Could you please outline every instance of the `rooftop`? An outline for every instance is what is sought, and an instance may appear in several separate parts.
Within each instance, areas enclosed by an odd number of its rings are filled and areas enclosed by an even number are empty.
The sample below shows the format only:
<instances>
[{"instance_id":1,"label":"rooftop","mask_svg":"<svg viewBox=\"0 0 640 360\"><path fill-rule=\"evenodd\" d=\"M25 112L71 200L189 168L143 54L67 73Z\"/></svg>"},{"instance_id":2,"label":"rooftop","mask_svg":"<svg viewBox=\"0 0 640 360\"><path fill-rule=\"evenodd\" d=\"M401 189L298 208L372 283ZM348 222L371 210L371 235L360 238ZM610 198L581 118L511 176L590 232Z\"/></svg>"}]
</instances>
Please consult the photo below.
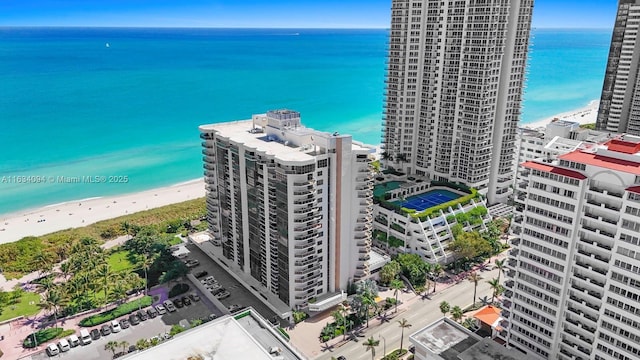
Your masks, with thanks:
<instances>
[{"instance_id":1,"label":"rooftop","mask_svg":"<svg viewBox=\"0 0 640 360\"><path fill-rule=\"evenodd\" d=\"M260 321L255 319L252 311L251 314L238 319L230 316L225 316L179 334L170 340L140 352L123 357L128 360L182 360L194 355L201 355L204 359L221 360L255 359L274 360L273 356L268 353L273 346L279 350L280 359L301 359L301 356L292 351L280 338L272 334Z\"/></svg>"},{"instance_id":2,"label":"rooftop","mask_svg":"<svg viewBox=\"0 0 640 360\"><path fill-rule=\"evenodd\" d=\"M640 175L640 162L638 162L601 155L597 153L581 151L575 151L560 156L559 158L564 160L571 161L583 164L595 166L612 170L629 173L636 175ZM640 161L640 156L637 160Z\"/></svg>"},{"instance_id":3,"label":"rooftop","mask_svg":"<svg viewBox=\"0 0 640 360\"><path fill-rule=\"evenodd\" d=\"M489 305L488 305L478 311L473 317L477 319L488 326L492 326L499 320L501 312L499 308Z\"/></svg>"},{"instance_id":4,"label":"rooftop","mask_svg":"<svg viewBox=\"0 0 640 360\"><path fill-rule=\"evenodd\" d=\"M522 164L523 168L524 167L542 171L547 172L553 173L559 175L570 177L575 179L582 180L587 178L586 176L579 172L558 167L551 165L536 162L528 161Z\"/></svg>"},{"instance_id":5,"label":"rooftop","mask_svg":"<svg viewBox=\"0 0 640 360\"><path fill-rule=\"evenodd\" d=\"M532 360L535 358L519 352L515 350L511 350L499 344L493 340L488 338L484 338L471 347L459 354L457 360Z\"/></svg>"},{"instance_id":6,"label":"rooftop","mask_svg":"<svg viewBox=\"0 0 640 360\"><path fill-rule=\"evenodd\" d=\"M443 318L411 335L412 343L423 346L430 352L438 355L447 360L457 360L457 354L458 354L477 342L478 340L472 333L447 318Z\"/></svg>"}]
</instances>

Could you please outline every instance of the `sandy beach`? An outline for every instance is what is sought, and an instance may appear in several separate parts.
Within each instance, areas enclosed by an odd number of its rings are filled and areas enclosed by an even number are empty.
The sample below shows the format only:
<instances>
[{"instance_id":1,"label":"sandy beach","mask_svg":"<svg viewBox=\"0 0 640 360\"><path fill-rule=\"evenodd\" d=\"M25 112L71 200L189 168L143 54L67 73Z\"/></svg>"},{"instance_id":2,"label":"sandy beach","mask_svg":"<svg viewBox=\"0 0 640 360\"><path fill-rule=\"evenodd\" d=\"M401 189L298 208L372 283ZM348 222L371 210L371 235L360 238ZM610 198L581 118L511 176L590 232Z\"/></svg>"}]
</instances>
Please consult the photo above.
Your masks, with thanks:
<instances>
[{"instance_id":1,"label":"sandy beach","mask_svg":"<svg viewBox=\"0 0 640 360\"><path fill-rule=\"evenodd\" d=\"M521 127L533 129L543 128L555 119L578 122L578 123L583 124L596 123L599 105L599 100L597 99L591 101L587 106L574 110L562 113L531 123L521 125Z\"/></svg>"},{"instance_id":2,"label":"sandy beach","mask_svg":"<svg viewBox=\"0 0 640 360\"><path fill-rule=\"evenodd\" d=\"M37 236L69 228L85 226L99 221L150 209L205 196L204 183L202 179L192 181L167 187L119 196L78 200L48 206L37 209L22 211L11 214L0 215L0 243L16 241L26 236ZM586 107L563 113L529 124L523 124L522 127L535 128L544 127L555 118L559 119L578 122L583 124L596 122L599 100L593 100ZM380 155L381 149L377 148L376 154Z\"/></svg>"},{"instance_id":3,"label":"sandy beach","mask_svg":"<svg viewBox=\"0 0 640 360\"><path fill-rule=\"evenodd\" d=\"M5 215L0 215L0 243L13 242L27 236L38 236L69 228L85 226L100 221L150 209L194 199L205 196L204 182L202 178L192 181L142 192L111 197L96 198L72 201L43 207L38 209L27 210Z\"/></svg>"}]
</instances>

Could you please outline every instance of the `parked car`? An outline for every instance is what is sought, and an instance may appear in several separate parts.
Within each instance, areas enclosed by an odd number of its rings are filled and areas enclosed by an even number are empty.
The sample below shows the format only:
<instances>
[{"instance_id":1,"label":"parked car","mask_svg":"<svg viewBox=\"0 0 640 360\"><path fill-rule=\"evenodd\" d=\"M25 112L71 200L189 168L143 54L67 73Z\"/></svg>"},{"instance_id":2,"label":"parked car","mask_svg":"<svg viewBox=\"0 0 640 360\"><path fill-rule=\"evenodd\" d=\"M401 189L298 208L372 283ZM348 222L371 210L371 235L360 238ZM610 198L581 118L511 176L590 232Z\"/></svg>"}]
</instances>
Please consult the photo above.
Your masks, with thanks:
<instances>
[{"instance_id":1,"label":"parked car","mask_svg":"<svg viewBox=\"0 0 640 360\"><path fill-rule=\"evenodd\" d=\"M172 300L172 301L175 306L175 307L180 308L184 307L184 305L181 299L180 298L176 298Z\"/></svg>"},{"instance_id":2,"label":"parked car","mask_svg":"<svg viewBox=\"0 0 640 360\"><path fill-rule=\"evenodd\" d=\"M77 335L73 334L71 334L68 339L68 341L71 347L75 347L81 345L80 340Z\"/></svg>"},{"instance_id":3,"label":"parked car","mask_svg":"<svg viewBox=\"0 0 640 360\"><path fill-rule=\"evenodd\" d=\"M101 336L101 335L100 331L96 328L97 329L92 329L90 332L90 340L95 340L99 339ZM82 339L83 343L84 343L84 338ZM89 342L90 343L92 341L89 341Z\"/></svg>"},{"instance_id":4,"label":"parked car","mask_svg":"<svg viewBox=\"0 0 640 360\"><path fill-rule=\"evenodd\" d=\"M199 265L199 261L197 260L190 260L185 263L185 264L188 268L192 268L197 266Z\"/></svg>"},{"instance_id":5,"label":"parked car","mask_svg":"<svg viewBox=\"0 0 640 360\"><path fill-rule=\"evenodd\" d=\"M216 281L214 276L209 276L203 280L201 281L204 282L212 282Z\"/></svg>"},{"instance_id":6,"label":"parked car","mask_svg":"<svg viewBox=\"0 0 640 360\"><path fill-rule=\"evenodd\" d=\"M192 303L190 298L187 296L183 296L181 299L184 304L184 305L188 306Z\"/></svg>"},{"instance_id":7,"label":"parked car","mask_svg":"<svg viewBox=\"0 0 640 360\"><path fill-rule=\"evenodd\" d=\"M154 318L158 316L158 312L155 307L150 307L150 308L146 310L146 311L150 318Z\"/></svg>"},{"instance_id":8,"label":"parked car","mask_svg":"<svg viewBox=\"0 0 640 360\"><path fill-rule=\"evenodd\" d=\"M220 300L224 299L230 296L230 293L226 291L224 291L215 295L216 298Z\"/></svg>"},{"instance_id":9,"label":"parked car","mask_svg":"<svg viewBox=\"0 0 640 360\"><path fill-rule=\"evenodd\" d=\"M80 340L82 345L86 345L91 343L92 341L93 336L91 335L90 334L88 330L84 329L83 328L80 332Z\"/></svg>"},{"instance_id":10,"label":"parked car","mask_svg":"<svg viewBox=\"0 0 640 360\"><path fill-rule=\"evenodd\" d=\"M168 312L174 312L177 310L172 301L170 300L165 300L163 303L164 306Z\"/></svg>"},{"instance_id":11,"label":"parked car","mask_svg":"<svg viewBox=\"0 0 640 360\"><path fill-rule=\"evenodd\" d=\"M113 333L117 333L121 331L122 330L118 321L116 320L112 320L111 323L111 330Z\"/></svg>"},{"instance_id":12,"label":"parked car","mask_svg":"<svg viewBox=\"0 0 640 360\"><path fill-rule=\"evenodd\" d=\"M208 272L203 270L203 271L196 272L194 275L196 278L201 278L208 275Z\"/></svg>"},{"instance_id":13,"label":"parked car","mask_svg":"<svg viewBox=\"0 0 640 360\"><path fill-rule=\"evenodd\" d=\"M67 340L63 338L58 342L58 346L61 352L65 352L70 350L71 348L71 347Z\"/></svg>"},{"instance_id":14,"label":"parked car","mask_svg":"<svg viewBox=\"0 0 640 360\"><path fill-rule=\"evenodd\" d=\"M338 356L337 359L338 360L346 360L346 357L342 356Z\"/></svg>"},{"instance_id":15,"label":"parked car","mask_svg":"<svg viewBox=\"0 0 640 360\"><path fill-rule=\"evenodd\" d=\"M159 304L155 306L156 310L159 315L163 315L167 313L167 310L163 305Z\"/></svg>"},{"instance_id":16,"label":"parked car","mask_svg":"<svg viewBox=\"0 0 640 360\"><path fill-rule=\"evenodd\" d=\"M47 346L46 350L49 356L55 356L59 354L60 352L59 348L57 347L55 343L51 343Z\"/></svg>"},{"instance_id":17,"label":"parked car","mask_svg":"<svg viewBox=\"0 0 640 360\"><path fill-rule=\"evenodd\" d=\"M112 331L110 326L106 324L101 327L100 332L102 336L106 336L110 334L111 334Z\"/></svg>"},{"instance_id":18,"label":"parked car","mask_svg":"<svg viewBox=\"0 0 640 360\"><path fill-rule=\"evenodd\" d=\"M189 298L195 302L199 301L200 299L199 295L196 293L191 293L189 296Z\"/></svg>"},{"instance_id":19,"label":"parked car","mask_svg":"<svg viewBox=\"0 0 640 360\"><path fill-rule=\"evenodd\" d=\"M128 319L132 326L133 325L138 325L140 322L140 320L137 315L133 314L131 314Z\"/></svg>"},{"instance_id":20,"label":"parked car","mask_svg":"<svg viewBox=\"0 0 640 360\"><path fill-rule=\"evenodd\" d=\"M226 289L221 287L219 288L217 288L209 291L214 295L214 296L223 292L226 292Z\"/></svg>"},{"instance_id":21,"label":"parked car","mask_svg":"<svg viewBox=\"0 0 640 360\"><path fill-rule=\"evenodd\" d=\"M130 327L130 322L125 318L124 318L120 320L120 326L122 329L126 329Z\"/></svg>"},{"instance_id":22,"label":"parked car","mask_svg":"<svg viewBox=\"0 0 640 360\"><path fill-rule=\"evenodd\" d=\"M136 315L141 321L146 321L149 317L147 313L143 310L141 310L137 312Z\"/></svg>"},{"instance_id":23,"label":"parked car","mask_svg":"<svg viewBox=\"0 0 640 360\"><path fill-rule=\"evenodd\" d=\"M136 345L130 345L128 349L127 353L132 353L138 350Z\"/></svg>"},{"instance_id":24,"label":"parked car","mask_svg":"<svg viewBox=\"0 0 640 360\"><path fill-rule=\"evenodd\" d=\"M233 312L241 309L241 306L237 304L233 304L229 306L228 309L231 312Z\"/></svg>"}]
</instances>

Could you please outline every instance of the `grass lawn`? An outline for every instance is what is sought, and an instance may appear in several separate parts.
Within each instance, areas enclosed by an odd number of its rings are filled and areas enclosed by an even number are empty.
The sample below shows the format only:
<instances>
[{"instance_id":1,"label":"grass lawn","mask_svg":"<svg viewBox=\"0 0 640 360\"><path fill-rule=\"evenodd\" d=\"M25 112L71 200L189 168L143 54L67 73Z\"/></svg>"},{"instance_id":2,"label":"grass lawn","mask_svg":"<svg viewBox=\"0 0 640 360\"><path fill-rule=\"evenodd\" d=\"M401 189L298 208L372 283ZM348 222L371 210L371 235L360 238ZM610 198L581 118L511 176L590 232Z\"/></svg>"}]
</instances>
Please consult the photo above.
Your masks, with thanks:
<instances>
[{"instance_id":1,"label":"grass lawn","mask_svg":"<svg viewBox=\"0 0 640 360\"><path fill-rule=\"evenodd\" d=\"M129 251L123 250L124 251L119 251L111 254L108 259L108 263L113 272L117 272L130 271L134 270L136 268L134 264L132 264L128 258L129 254Z\"/></svg>"},{"instance_id":2,"label":"grass lawn","mask_svg":"<svg viewBox=\"0 0 640 360\"><path fill-rule=\"evenodd\" d=\"M181 244L183 243L181 239L177 237L174 237L169 243L170 246L177 245L177 244Z\"/></svg>"},{"instance_id":3,"label":"grass lawn","mask_svg":"<svg viewBox=\"0 0 640 360\"><path fill-rule=\"evenodd\" d=\"M0 321L11 319L20 316L30 316L37 313L41 310L38 305L41 299L39 295L35 293L29 292L25 292L22 296L17 304L13 305L8 305L4 306L0 315ZM30 304L31 301L34 304Z\"/></svg>"}]
</instances>

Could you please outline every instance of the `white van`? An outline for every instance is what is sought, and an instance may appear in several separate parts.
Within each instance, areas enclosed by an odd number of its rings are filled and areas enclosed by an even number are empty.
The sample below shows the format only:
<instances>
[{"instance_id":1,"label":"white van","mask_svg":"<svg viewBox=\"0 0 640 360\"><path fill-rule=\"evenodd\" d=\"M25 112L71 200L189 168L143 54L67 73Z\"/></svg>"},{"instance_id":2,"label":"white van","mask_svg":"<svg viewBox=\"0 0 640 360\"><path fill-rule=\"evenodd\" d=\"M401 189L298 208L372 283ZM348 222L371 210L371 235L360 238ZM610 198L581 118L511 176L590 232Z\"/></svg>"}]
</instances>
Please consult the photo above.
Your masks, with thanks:
<instances>
[{"instance_id":1,"label":"white van","mask_svg":"<svg viewBox=\"0 0 640 360\"><path fill-rule=\"evenodd\" d=\"M71 348L69 343L66 339L62 338L58 343L58 347L59 347L61 352L65 352L70 350L70 348Z\"/></svg>"},{"instance_id":2,"label":"white van","mask_svg":"<svg viewBox=\"0 0 640 360\"><path fill-rule=\"evenodd\" d=\"M75 347L79 345L80 345L80 341L77 335L73 334L69 336L68 341L71 347Z\"/></svg>"},{"instance_id":3,"label":"white van","mask_svg":"<svg viewBox=\"0 0 640 360\"><path fill-rule=\"evenodd\" d=\"M90 335L88 330L84 329L83 328L80 332L80 338L82 345L86 345L91 343L92 341L92 339Z\"/></svg>"}]
</instances>

